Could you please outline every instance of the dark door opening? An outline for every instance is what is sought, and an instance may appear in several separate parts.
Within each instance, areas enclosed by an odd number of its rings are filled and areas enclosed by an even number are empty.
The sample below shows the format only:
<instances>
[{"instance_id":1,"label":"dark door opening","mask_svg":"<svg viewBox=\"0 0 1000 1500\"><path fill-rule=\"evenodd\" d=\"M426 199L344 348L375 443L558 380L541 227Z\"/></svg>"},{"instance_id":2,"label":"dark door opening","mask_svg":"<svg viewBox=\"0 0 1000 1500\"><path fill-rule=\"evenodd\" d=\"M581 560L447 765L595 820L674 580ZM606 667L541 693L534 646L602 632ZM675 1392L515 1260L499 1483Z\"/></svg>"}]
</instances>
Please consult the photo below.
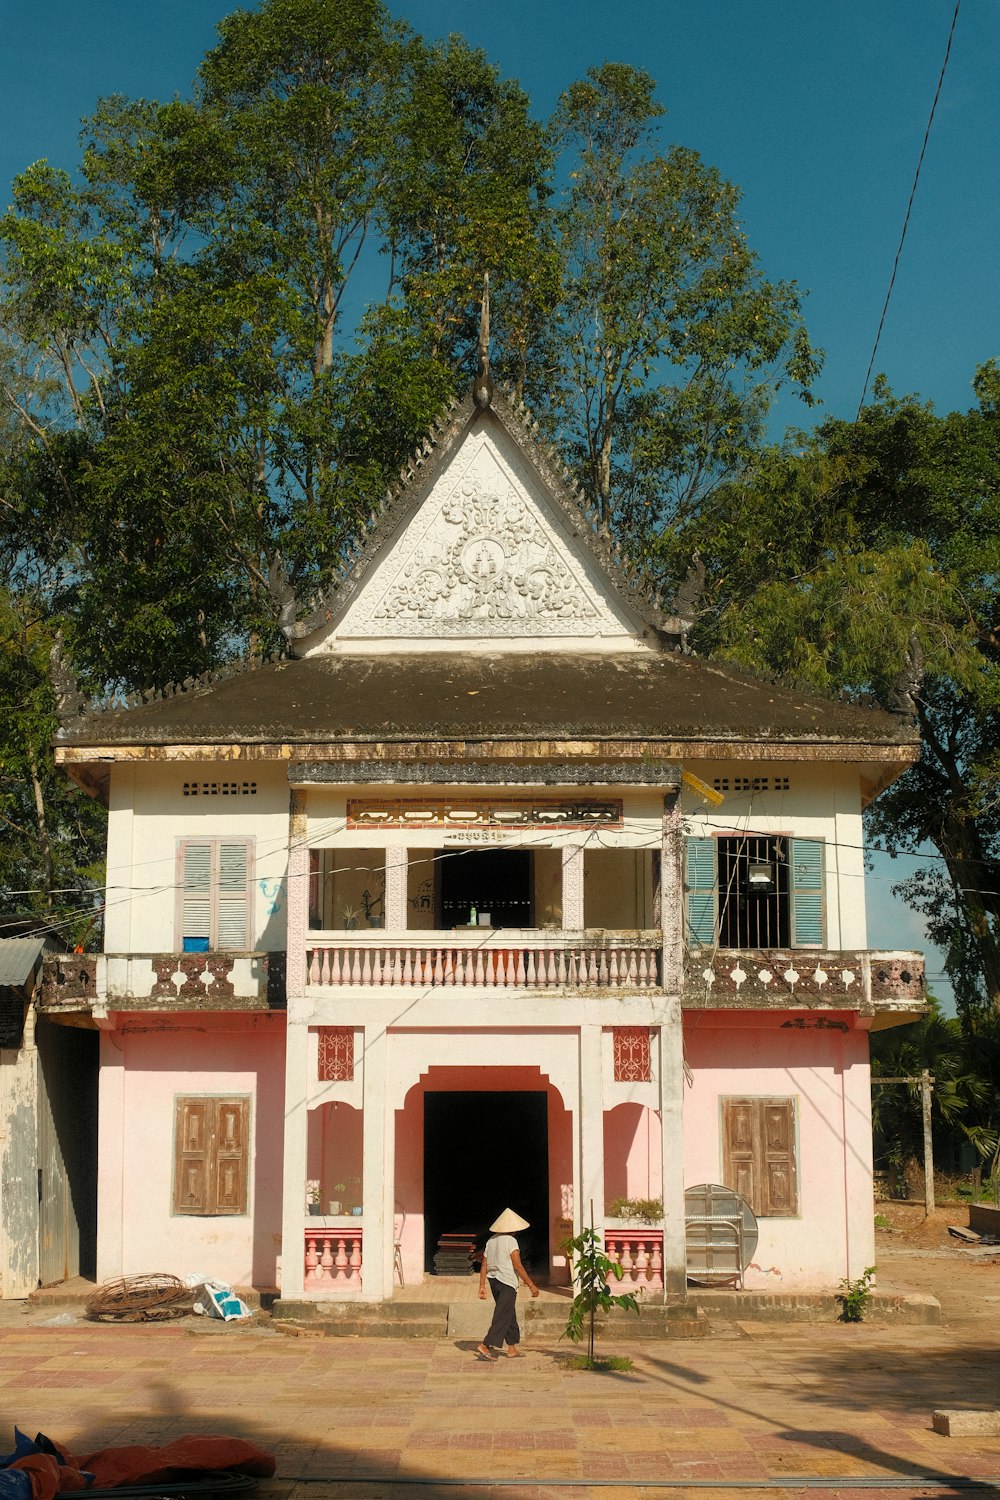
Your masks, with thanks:
<instances>
[{"instance_id":1,"label":"dark door opening","mask_svg":"<svg viewBox=\"0 0 1000 1500\"><path fill-rule=\"evenodd\" d=\"M526 850L476 849L461 852L439 861L439 927L446 929L470 923L474 909L481 925L497 928L533 926L532 879L532 853Z\"/></svg>"},{"instance_id":2,"label":"dark door opening","mask_svg":"<svg viewBox=\"0 0 1000 1500\"><path fill-rule=\"evenodd\" d=\"M424 1095L424 1129L425 1269L431 1273L438 1240L442 1234L461 1232L480 1234L508 1205L528 1221L531 1228L518 1236L522 1260L537 1280L548 1273L548 1152L547 1095L543 1092L434 1092Z\"/></svg>"},{"instance_id":3,"label":"dark door opening","mask_svg":"<svg viewBox=\"0 0 1000 1500\"><path fill-rule=\"evenodd\" d=\"M786 838L763 836L726 837L718 839L719 921L721 946L732 948L782 948L790 943L790 905Z\"/></svg>"}]
</instances>

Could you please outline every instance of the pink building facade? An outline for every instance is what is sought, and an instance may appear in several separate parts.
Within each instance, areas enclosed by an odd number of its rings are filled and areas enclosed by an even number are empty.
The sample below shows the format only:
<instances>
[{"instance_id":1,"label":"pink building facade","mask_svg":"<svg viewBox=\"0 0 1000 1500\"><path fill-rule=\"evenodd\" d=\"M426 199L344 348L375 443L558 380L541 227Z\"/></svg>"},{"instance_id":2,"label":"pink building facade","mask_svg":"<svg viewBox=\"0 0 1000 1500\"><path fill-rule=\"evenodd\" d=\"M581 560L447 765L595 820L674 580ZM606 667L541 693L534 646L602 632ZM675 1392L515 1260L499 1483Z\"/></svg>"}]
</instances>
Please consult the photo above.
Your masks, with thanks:
<instances>
[{"instance_id":1,"label":"pink building facade","mask_svg":"<svg viewBox=\"0 0 1000 1500\"><path fill-rule=\"evenodd\" d=\"M646 1297L683 1298L692 1269L691 1190L713 1184L738 1192L756 1216L756 1243L741 1276L746 1288L829 1288L874 1260L868 1032L918 1015L923 1003L921 956L866 948L861 818L865 804L916 759L915 732L905 719L768 685L681 649L688 622L657 610L622 573L519 408L472 394L449 412L375 522L353 567L309 618L287 621L288 658L67 724L56 752L69 774L110 807L105 951L50 963L43 1001L48 1014L101 1031L98 1276L159 1268L280 1289L283 1299L381 1301L443 1268L442 1245L483 1228L508 1202L532 1222L523 1253L539 1279L569 1280L564 1241L591 1220ZM646 1200L641 1221L626 1222L633 1201Z\"/></svg>"}]
</instances>

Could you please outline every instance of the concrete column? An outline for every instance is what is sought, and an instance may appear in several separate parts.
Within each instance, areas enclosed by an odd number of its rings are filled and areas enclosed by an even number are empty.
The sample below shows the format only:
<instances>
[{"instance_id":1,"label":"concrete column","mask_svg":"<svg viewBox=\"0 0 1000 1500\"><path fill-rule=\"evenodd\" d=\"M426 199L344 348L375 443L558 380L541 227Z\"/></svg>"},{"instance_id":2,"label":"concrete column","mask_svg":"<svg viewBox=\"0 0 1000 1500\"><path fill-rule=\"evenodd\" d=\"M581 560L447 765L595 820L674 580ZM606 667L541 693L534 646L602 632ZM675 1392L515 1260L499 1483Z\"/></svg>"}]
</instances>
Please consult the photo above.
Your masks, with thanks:
<instances>
[{"instance_id":1,"label":"concrete column","mask_svg":"<svg viewBox=\"0 0 1000 1500\"><path fill-rule=\"evenodd\" d=\"M602 1028L599 1024L581 1024L580 1042L579 1118L580 1124L579 1204L575 1216L575 1233L591 1223L591 1204L593 1204L593 1224L599 1240L603 1244L604 1218L604 1144Z\"/></svg>"},{"instance_id":2,"label":"concrete column","mask_svg":"<svg viewBox=\"0 0 1000 1500\"><path fill-rule=\"evenodd\" d=\"M682 1015L679 998L665 1001L659 1029L659 1103L661 1127L662 1166L664 1286L667 1299L686 1295L686 1254L684 1200L684 1152L683 1119L684 1069Z\"/></svg>"},{"instance_id":3,"label":"concrete column","mask_svg":"<svg viewBox=\"0 0 1000 1500\"><path fill-rule=\"evenodd\" d=\"M391 933L405 931L407 927L407 901L408 851L406 847L386 847L384 915L384 928Z\"/></svg>"},{"instance_id":4,"label":"concrete column","mask_svg":"<svg viewBox=\"0 0 1000 1500\"><path fill-rule=\"evenodd\" d=\"M684 1087L683 1023L681 1006L684 984L685 935L684 926L683 843L679 789L664 797L659 878L661 910L663 1011L660 1022L659 1076L664 1218L664 1283L666 1298L686 1296L686 1252L684 1202L684 1144L683 1121Z\"/></svg>"},{"instance_id":5,"label":"concrete column","mask_svg":"<svg viewBox=\"0 0 1000 1500\"><path fill-rule=\"evenodd\" d=\"M362 1265L363 1296L366 1301L380 1301L391 1294L393 1181L387 1114L387 1070L388 1038L384 1029L369 1027L364 1032L363 1115L363 1230Z\"/></svg>"},{"instance_id":6,"label":"concrete column","mask_svg":"<svg viewBox=\"0 0 1000 1500\"><path fill-rule=\"evenodd\" d=\"M306 989L306 949L308 937L309 883L309 854L307 840L307 822L305 792L292 789L290 797L289 836L287 876L286 969L286 993L289 1000L304 996Z\"/></svg>"},{"instance_id":7,"label":"concrete column","mask_svg":"<svg viewBox=\"0 0 1000 1500\"><path fill-rule=\"evenodd\" d=\"M300 1296L304 1289L305 1222L306 1210L305 1204L308 1126L307 1097L309 1038L307 1025L294 1019L290 1009L287 1021L284 1132L282 1218L282 1266L281 1289L283 1299Z\"/></svg>"},{"instance_id":8,"label":"concrete column","mask_svg":"<svg viewBox=\"0 0 1000 1500\"><path fill-rule=\"evenodd\" d=\"M24 1299L37 1288L39 1276L39 1213L37 1176L38 1092L38 1059L34 1036L36 1014L34 1004L27 1005L21 1048L0 1051L0 1296L6 1299Z\"/></svg>"},{"instance_id":9,"label":"concrete column","mask_svg":"<svg viewBox=\"0 0 1000 1500\"><path fill-rule=\"evenodd\" d=\"M674 791L665 796L662 822L659 879L660 912L659 923L662 933L662 988L665 994L680 996L683 991L685 945L684 922L683 841L679 791Z\"/></svg>"},{"instance_id":10,"label":"concrete column","mask_svg":"<svg viewBox=\"0 0 1000 1500\"><path fill-rule=\"evenodd\" d=\"M124 1272L124 1188L125 1096L124 1035L103 1030L100 1037L100 1064L98 1094L98 1185L97 1282L101 1282L121 1276Z\"/></svg>"},{"instance_id":11,"label":"concrete column","mask_svg":"<svg viewBox=\"0 0 1000 1500\"><path fill-rule=\"evenodd\" d=\"M578 930L584 928L584 849L580 846L564 846L562 852L562 927L568 930Z\"/></svg>"}]
</instances>

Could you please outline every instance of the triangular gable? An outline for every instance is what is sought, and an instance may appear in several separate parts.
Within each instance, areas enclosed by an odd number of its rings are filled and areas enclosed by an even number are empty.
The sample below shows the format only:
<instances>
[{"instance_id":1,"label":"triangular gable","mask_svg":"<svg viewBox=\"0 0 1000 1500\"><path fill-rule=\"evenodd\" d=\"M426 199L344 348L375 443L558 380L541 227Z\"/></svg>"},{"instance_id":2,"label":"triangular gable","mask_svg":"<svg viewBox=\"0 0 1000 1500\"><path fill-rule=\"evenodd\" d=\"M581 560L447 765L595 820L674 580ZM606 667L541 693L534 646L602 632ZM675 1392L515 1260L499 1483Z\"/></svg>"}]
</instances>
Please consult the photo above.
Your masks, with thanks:
<instances>
[{"instance_id":1,"label":"triangular gable","mask_svg":"<svg viewBox=\"0 0 1000 1500\"><path fill-rule=\"evenodd\" d=\"M334 651L459 649L487 641L497 650L550 649L625 650L660 646L662 631L670 626L618 569L610 553L595 534L577 496L554 470L551 458L510 403L497 393L485 412L467 397L397 492L373 528L353 569L323 608L324 623L298 640L296 654L309 655Z\"/></svg>"}]
</instances>

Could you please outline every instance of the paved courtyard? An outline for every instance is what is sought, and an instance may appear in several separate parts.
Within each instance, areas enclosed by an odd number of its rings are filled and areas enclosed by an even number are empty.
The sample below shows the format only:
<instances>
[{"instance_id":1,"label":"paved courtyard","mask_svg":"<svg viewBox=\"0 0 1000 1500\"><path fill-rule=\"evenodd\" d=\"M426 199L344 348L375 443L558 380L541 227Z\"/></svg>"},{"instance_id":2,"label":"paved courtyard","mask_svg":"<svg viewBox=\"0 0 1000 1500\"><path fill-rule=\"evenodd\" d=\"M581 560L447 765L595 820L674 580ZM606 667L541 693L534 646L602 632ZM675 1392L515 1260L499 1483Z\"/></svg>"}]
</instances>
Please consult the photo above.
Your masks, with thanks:
<instances>
[{"instance_id":1,"label":"paved courtyard","mask_svg":"<svg viewBox=\"0 0 1000 1500\"><path fill-rule=\"evenodd\" d=\"M372 1500L377 1497L553 1497L673 1494L728 1495L750 1483L762 1494L967 1494L959 1480L1000 1480L1000 1438L946 1438L931 1431L931 1412L938 1407L1000 1407L1000 1261L982 1257L975 1266L954 1256L912 1262L947 1288L946 1322L937 1327L727 1325L709 1339L633 1345L634 1373L601 1375L566 1369L567 1344L552 1340L526 1345L526 1359L487 1365L473 1359L473 1340L438 1341L288 1337L269 1329L190 1320L179 1324L122 1327L47 1323L60 1309L36 1308L29 1315L6 1304L0 1323L0 1430L44 1431L79 1452L107 1444L162 1443L189 1432L214 1432L249 1438L277 1454L278 1478L261 1487L261 1500ZM906 1256L887 1262L892 1282L905 1285Z\"/></svg>"}]
</instances>

